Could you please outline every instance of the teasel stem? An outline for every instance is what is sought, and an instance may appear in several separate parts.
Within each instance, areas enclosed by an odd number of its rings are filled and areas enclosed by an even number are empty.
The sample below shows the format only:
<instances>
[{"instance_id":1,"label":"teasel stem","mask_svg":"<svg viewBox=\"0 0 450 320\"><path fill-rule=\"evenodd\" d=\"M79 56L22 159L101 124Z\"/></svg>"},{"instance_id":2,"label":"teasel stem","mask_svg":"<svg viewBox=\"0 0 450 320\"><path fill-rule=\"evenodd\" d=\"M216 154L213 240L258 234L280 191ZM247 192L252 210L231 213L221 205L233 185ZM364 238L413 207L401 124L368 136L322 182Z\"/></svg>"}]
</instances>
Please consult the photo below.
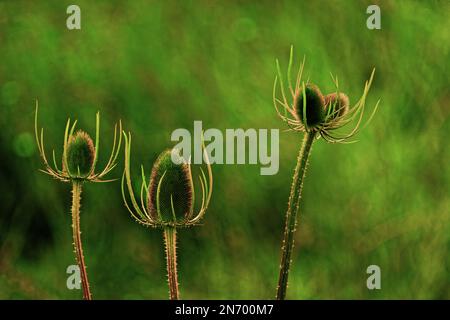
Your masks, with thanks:
<instances>
[{"instance_id":1,"label":"teasel stem","mask_svg":"<svg viewBox=\"0 0 450 320\"><path fill-rule=\"evenodd\" d=\"M90 292L88 279L86 269L83 252L81 239L80 222L80 206L82 187L82 181L72 181L72 217L73 239L76 258L80 271L81 281L83 293L83 300L93 300Z\"/></svg>"},{"instance_id":2,"label":"teasel stem","mask_svg":"<svg viewBox=\"0 0 450 320\"><path fill-rule=\"evenodd\" d=\"M297 218L303 185L303 181L305 176L308 163L308 159L312 149L312 145L316 136L316 131L310 131L305 133L301 149L300 149L294 174L289 199L285 225L284 237L282 245L282 252L276 300L285 300L290 266L292 261L291 256L294 245L294 235L297 225Z\"/></svg>"},{"instance_id":3,"label":"teasel stem","mask_svg":"<svg viewBox=\"0 0 450 320\"><path fill-rule=\"evenodd\" d=\"M176 239L176 228L171 226L165 226L164 229L164 240L166 248L166 257L167 265L168 279L170 299L173 300L179 300L178 280L177 269Z\"/></svg>"}]
</instances>

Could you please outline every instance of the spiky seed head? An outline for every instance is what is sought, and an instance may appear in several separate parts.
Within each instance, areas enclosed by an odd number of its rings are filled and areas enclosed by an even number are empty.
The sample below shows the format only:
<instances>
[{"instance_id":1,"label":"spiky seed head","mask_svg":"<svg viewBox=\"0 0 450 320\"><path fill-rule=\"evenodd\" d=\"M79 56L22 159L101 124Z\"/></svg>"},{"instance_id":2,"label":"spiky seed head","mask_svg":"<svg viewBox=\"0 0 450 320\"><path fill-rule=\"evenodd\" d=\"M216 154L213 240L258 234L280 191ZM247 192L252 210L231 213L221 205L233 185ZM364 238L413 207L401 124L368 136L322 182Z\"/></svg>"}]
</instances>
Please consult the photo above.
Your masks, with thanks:
<instances>
[{"instance_id":1,"label":"spiky seed head","mask_svg":"<svg viewBox=\"0 0 450 320\"><path fill-rule=\"evenodd\" d=\"M67 170L69 175L72 177L82 178L88 176L92 169L94 163L95 155L95 149L93 141L89 135L85 131L79 130L69 138L66 154ZM63 160L63 166L65 169L65 164Z\"/></svg>"},{"instance_id":2,"label":"spiky seed head","mask_svg":"<svg viewBox=\"0 0 450 320\"><path fill-rule=\"evenodd\" d=\"M325 104L327 112L329 112L331 119L335 119L336 118L344 115L348 112L349 106L349 99L347 95L343 93L329 93L325 98Z\"/></svg>"},{"instance_id":3,"label":"spiky seed head","mask_svg":"<svg viewBox=\"0 0 450 320\"><path fill-rule=\"evenodd\" d=\"M157 202L158 184L159 186L159 209L163 222L179 222L189 215L193 209L193 183L191 178L189 166L180 155L179 149L168 149L160 154L153 166L150 179L148 202L148 210L154 219L158 219ZM181 160L174 163L171 156L173 151L174 160ZM172 212L172 201L173 203L173 210ZM176 212L174 217L173 211Z\"/></svg>"},{"instance_id":4,"label":"spiky seed head","mask_svg":"<svg viewBox=\"0 0 450 320\"><path fill-rule=\"evenodd\" d=\"M307 84L303 89L299 90L294 98L294 109L296 117L308 128L313 128L318 126L323 122L325 118L324 103L324 98L320 90L317 86L312 84ZM306 122L304 116L304 98L306 98L306 106L305 110L306 116Z\"/></svg>"}]
</instances>

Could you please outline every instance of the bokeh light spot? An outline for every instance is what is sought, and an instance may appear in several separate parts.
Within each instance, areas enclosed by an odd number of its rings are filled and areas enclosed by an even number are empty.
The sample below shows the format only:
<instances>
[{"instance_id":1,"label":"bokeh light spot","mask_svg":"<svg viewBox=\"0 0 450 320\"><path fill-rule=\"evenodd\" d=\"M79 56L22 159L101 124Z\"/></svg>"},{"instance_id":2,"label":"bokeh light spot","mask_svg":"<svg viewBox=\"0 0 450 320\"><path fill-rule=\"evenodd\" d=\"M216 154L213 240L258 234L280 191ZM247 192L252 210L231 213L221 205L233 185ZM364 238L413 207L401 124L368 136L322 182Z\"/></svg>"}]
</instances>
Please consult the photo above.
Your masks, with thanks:
<instances>
[{"instance_id":1,"label":"bokeh light spot","mask_svg":"<svg viewBox=\"0 0 450 320\"><path fill-rule=\"evenodd\" d=\"M16 136L13 141L13 145L14 151L18 156L26 158L32 156L35 150L35 144L33 136L28 132L23 132Z\"/></svg>"}]
</instances>

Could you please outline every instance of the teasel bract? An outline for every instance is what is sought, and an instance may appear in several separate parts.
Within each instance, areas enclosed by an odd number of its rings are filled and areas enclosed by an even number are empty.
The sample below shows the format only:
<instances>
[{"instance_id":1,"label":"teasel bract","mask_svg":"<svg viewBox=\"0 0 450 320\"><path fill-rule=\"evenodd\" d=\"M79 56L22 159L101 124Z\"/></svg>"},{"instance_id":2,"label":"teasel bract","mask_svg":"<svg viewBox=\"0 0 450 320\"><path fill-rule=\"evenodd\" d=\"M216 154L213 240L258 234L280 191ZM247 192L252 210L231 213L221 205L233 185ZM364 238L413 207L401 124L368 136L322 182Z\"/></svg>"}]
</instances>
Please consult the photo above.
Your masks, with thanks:
<instances>
[{"instance_id":1,"label":"teasel bract","mask_svg":"<svg viewBox=\"0 0 450 320\"><path fill-rule=\"evenodd\" d=\"M338 79L332 76L336 91L324 96L316 85L309 83L309 79L306 83L302 80L305 58L300 65L294 86L291 80L291 72L293 61L293 47L291 47L289 63L287 73L288 89L291 96L290 102L287 97L282 75L278 60L276 62L278 74L275 78L273 90L273 102L278 115L288 126L290 131L304 132L304 139L298 155L296 167L294 172L285 220L279 275L276 298L282 300L286 298L289 271L292 260L292 252L294 245L294 236L297 225L297 217L300 207L301 195L309 157L315 140L321 137L329 143L353 143L350 139L360 131L362 125L366 98L373 80L375 70L374 68L369 79L366 83L361 98L351 107L349 103L349 99L346 94L340 92ZM340 134L335 131L355 121L357 122L347 134ZM370 122L376 111L379 103L378 101L364 126ZM277 98L277 86L282 97Z\"/></svg>"},{"instance_id":2,"label":"teasel bract","mask_svg":"<svg viewBox=\"0 0 450 320\"><path fill-rule=\"evenodd\" d=\"M166 150L161 153L155 162L152 169L148 185L143 166L141 166L141 175L142 179L139 204L133 190L130 172L131 135L124 134L125 140L125 168L122 180L122 194L126 208L139 223L148 226L162 229L164 234L169 290L169 296L171 300L179 300L179 295L177 265L177 251L176 247L177 237L177 229L197 225L203 217L209 205L212 193L213 179L210 163L206 151L204 153L207 169L207 177L202 167L198 177L202 193L201 205L195 213L195 196L190 159L186 160L180 154L180 150L175 148ZM125 189L129 192L127 197Z\"/></svg>"},{"instance_id":3,"label":"teasel bract","mask_svg":"<svg viewBox=\"0 0 450 320\"><path fill-rule=\"evenodd\" d=\"M36 100L35 121L35 135L39 153L44 163L44 169L39 170L60 181L67 182L72 184L72 222L73 242L76 258L80 271L83 299L88 300L92 300L92 295L90 289L82 246L80 226L80 208L82 187L85 182L109 182L114 180L104 180L104 177L117 165L116 161L119 153L122 139L122 126L120 120L118 127L116 123L114 129L114 136L112 150L108 161L103 170L97 173L95 170L98 158L99 145L100 113L96 113L96 127L95 144L89 135L85 132L81 130L75 131L77 121L75 120L72 124L69 118L65 129L61 170L57 164L54 149L52 153L53 166L50 164L46 155L44 143L44 128L38 129L38 103Z\"/></svg>"}]
</instances>

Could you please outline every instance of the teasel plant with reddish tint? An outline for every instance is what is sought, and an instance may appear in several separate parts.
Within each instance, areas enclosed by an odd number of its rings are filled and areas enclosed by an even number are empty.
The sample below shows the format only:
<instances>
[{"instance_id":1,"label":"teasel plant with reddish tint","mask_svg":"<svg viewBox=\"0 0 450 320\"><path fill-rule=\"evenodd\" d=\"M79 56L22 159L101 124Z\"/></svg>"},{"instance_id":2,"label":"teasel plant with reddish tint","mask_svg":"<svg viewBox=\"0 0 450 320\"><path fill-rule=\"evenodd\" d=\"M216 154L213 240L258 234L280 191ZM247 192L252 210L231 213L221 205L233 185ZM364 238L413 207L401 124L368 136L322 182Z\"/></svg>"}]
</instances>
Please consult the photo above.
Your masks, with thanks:
<instances>
[{"instance_id":1,"label":"teasel plant with reddish tint","mask_svg":"<svg viewBox=\"0 0 450 320\"><path fill-rule=\"evenodd\" d=\"M92 295L90 289L81 239L80 218L81 192L84 182L109 182L114 180L104 180L105 176L117 165L116 161L120 150L122 138L122 126L120 121L114 128L114 136L112 150L108 161L103 170L96 173L96 168L99 148L100 114L96 113L96 127L95 144L89 135L85 132L81 130L75 131L77 121L72 122L69 118L66 124L63 144L62 161L61 169L58 165L55 156L55 151L52 152L52 163L49 162L46 153L44 143L44 128L38 129L38 103L36 100L35 119L35 133L38 150L44 164L44 169L39 170L60 181L71 183L72 187L72 207L71 211L72 219L73 244L77 262L79 267L83 294L83 299L88 300L92 300Z\"/></svg>"},{"instance_id":2,"label":"teasel plant with reddish tint","mask_svg":"<svg viewBox=\"0 0 450 320\"><path fill-rule=\"evenodd\" d=\"M294 245L294 237L297 226L297 217L299 212L303 185L310 155L314 141L321 138L330 143L352 143L357 141L352 139L359 131L369 123L375 114L378 107L379 101L377 102L367 120L363 122L366 107L365 102L374 77L375 69L371 73L370 78L365 83L362 95L356 103L351 106L347 95L340 91L337 77L331 77L335 87L335 91L325 96L321 93L319 87L302 79L305 62L304 58L299 67L295 83L291 82L291 73L293 62L293 47L291 47L290 56L287 73L288 88L284 86L282 72L277 59L276 64L278 74L275 78L273 90L273 101L277 114L289 127L288 131L300 132L304 134L302 145L298 154L296 167L294 172L285 220L285 225L281 250L281 258L276 298L283 301L286 297L289 272L292 260L292 252ZM338 133L338 130L353 123L353 127L346 133Z\"/></svg>"},{"instance_id":3,"label":"teasel plant with reddish tint","mask_svg":"<svg viewBox=\"0 0 450 320\"><path fill-rule=\"evenodd\" d=\"M156 160L152 168L149 184L146 177L143 166L141 166L141 185L139 203L136 198L133 189L130 172L131 134L125 135L125 168L122 179L122 194L125 206L136 221L145 226L163 229L167 267L170 300L180 300L177 266L177 229L198 225L207 211L211 198L213 186L213 177L208 155L204 149L204 157L207 169L207 176L201 166L198 178L202 194L200 207L195 212L195 202L194 183L190 159L187 160L180 155L180 150L175 148L163 151Z\"/></svg>"}]
</instances>

